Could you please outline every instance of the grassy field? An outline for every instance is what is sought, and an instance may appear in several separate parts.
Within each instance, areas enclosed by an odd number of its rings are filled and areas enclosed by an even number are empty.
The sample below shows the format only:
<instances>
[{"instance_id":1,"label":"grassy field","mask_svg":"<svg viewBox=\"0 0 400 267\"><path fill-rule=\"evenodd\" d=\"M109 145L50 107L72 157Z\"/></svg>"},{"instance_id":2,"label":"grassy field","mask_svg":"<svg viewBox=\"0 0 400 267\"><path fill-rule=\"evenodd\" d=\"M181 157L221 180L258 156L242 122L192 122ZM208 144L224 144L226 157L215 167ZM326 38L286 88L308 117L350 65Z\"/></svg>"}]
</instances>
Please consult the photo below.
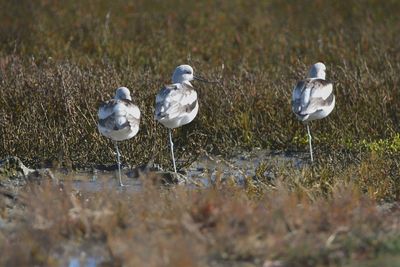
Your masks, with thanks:
<instances>
[{"instance_id":1,"label":"grassy field","mask_svg":"<svg viewBox=\"0 0 400 267\"><path fill-rule=\"evenodd\" d=\"M175 132L177 153L180 158L193 158L203 149L213 153L227 153L233 147L251 148L255 146L287 150L306 149L306 131L291 112L290 103L291 92L296 81L304 77L310 65L318 61L326 62L328 78L333 81L338 106L328 119L312 124L317 152L342 153L373 147L374 142L385 142L397 153L400 149L397 133L399 129L400 94L398 88L400 65L399 19L397 11L400 5L397 1L338 1L332 4L321 1L297 1L289 4L279 1L140 1L129 2L123 1L74 1L67 5L49 1L21 2L1 1L0 46L0 121L1 129L0 156L16 155L31 163L39 164L48 161L67 166L82 166L114 161L110 142L99 135L96 126L96 112L100 102L111 97L118 86L126 86L134 91L134 98L143 113L140 134L128 142L124 142L122 150L127 162L134 164L145 163L154 157L157 162L165 163L168 156L166 130L153 121L155 95L163 84L169 83L172 72L178 64L188 63L194 66L196 72L208 78L221 80L221 86L196 83L200 99L200 112L195 122Z\"/></svg>"},{"instance_id":2,"label":"grassy field","mask_svg":"<svg viewBox=\"0 0 400 267\"><path fill-rule=\"evenodd\" d=\"M106 263L117 266L191 266L263 266L396 266L400 264L400 233L398 201L400 197L400 95L399 84L400 62L400 2L395 0L380 1L370 0L324 1L320 0L280 1L233 0L229 1L149 1L145 0L125 1L12 1L0 0L0 159L10 155L18 156L30 166L49 166L76 169L114 163L113 145L97 131L97 109L101 101L111 98L118 86L126 86L134 92L133 98L142 111L141 129L136 137L120 144L124 162L133 166L153 161L167 168L171 165L166 129L156 124L153 118L155 95L164 84L170 83L172 72L177 65L187 63L194 67L195 72L211 80L220 80L220 85L194 83L199 95L200 111L193 123L174 131L176 155L188 164L204 153L226 155L255 147L287 151L308 151L305 127L295 119L290 106L292 89L296 82L305 76L310 65L320 60L327 65L327 76L334 84L336 106L329 118L311 124L317 162L298 171L271 166L269 162L261 162L256 177L249 177L244 187L226 181L207 189L189 190L179 187L164 189L152 185L143 177L144 189L133 196L119 192L78 192L69 186L46 184L21 188L15 201L0 197L1 219L15 222L11 230L0 228L0 264L6 266L34 263L38 266L58 266L63 244L99 244L106 252ZM277 180L268 180L262 173L272 169ZM381 207L389 203L393 208L383 211Z\"/></svg>"}]
</instances>

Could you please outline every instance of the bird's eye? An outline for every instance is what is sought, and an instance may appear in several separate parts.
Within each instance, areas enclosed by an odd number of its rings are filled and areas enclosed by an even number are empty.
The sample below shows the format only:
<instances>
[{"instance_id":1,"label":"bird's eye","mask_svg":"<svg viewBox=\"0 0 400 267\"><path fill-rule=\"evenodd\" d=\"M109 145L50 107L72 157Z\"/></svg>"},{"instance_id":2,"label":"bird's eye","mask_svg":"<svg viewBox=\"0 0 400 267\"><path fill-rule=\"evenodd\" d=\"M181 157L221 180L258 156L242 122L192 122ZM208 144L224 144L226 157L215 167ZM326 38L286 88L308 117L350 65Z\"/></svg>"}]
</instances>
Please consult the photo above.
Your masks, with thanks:
<instances>
[{"instance_id":1,"label":"bird's eye","mask_svg":"<svg viewBox=\"0 0 400 267\"><path fill-rule=\"evenodd\" d=\"M191 74L191 71L189 70L185 72L187 73L185 74Z\"/></svg>"}]
</instances>

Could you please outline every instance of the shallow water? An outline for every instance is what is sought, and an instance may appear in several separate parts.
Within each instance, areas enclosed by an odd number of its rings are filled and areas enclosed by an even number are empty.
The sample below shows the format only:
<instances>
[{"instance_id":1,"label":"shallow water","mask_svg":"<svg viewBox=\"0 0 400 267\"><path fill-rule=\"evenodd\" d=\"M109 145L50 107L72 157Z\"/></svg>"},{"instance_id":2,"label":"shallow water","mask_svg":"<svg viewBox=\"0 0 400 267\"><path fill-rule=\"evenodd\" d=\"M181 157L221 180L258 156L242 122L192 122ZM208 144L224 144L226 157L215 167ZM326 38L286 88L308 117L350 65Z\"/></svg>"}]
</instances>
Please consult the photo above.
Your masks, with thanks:
<instances>
[{"instance_id":1,"label":"shallow water","mask_svg":"<svg viewBox=\"0 0 400 267\"><path fill-rule=\"evenodd\" d=\"M307 153L299 153L277 152L259 149L255 149L250 152L239 152L234 156L226 160L221 156L214 156L204 155L183 170L184 174L191 182L197 186L204 186L206 187L215 182L217 178L222 180L231 179L235 180L239 184L243 184L246 178L255 176L257 168L262 163L272 167L284 167L296 169L301 169L308 161ZM120 188L117 178L117 171L103 171L99 170L76 172L69 172L56 170L52 170L54 177L58 180L72 181L72 185L78 190L83 191L100 191L106 189L113 189L125 192L133 192L141 190L141 180L134 176L135 171L126 168L122 170L122 181L126 186ZM273 172L269 173L268 168L264 176L273 176Z\"/></svg>"},{"instance_id":2,"label":"shallow water","mask_svg":"<svg viewBox=\"0 0 400 267\"><path fill-rule=\"evenodd\" d=\"M74 257L75 258L71 258L69 262L68 267L96 267L97 265L97 261L95 258L91 257L87 258L86 260L82 260Z\"/></svg>"},{"instance_id":3,"label":"shallow water","mask_svg":"<svg viewBox=\"0 0 400 267\"><path fill-rule=\"evenodd\" d=\"M104 246L98 243L96 244L91 243L81 244L67 243L63 245L64 251L61 255L56 255L60 261L58 266L79 267L87 267L106 266L105 263L109 263L110 260L108 256L108 252Z\"/></svg>"},{"instance_id":4,"label":"shallow water","mask_svg":"<svg viewBox=\"0 0 400 267\"><path fill-rule=\"evenodd\" d=\"M280 167L284 166L299 169L307 163L306 153L296 153L276 152L260 149L255 149L250 152L241 152L227 160L220 156L204 156L192 164L187 170L188 177L195 179L200 179L208 185L211 182L215 181L218 174L222 180L230 178L233 178L237 183L242 184L246 177L254 177L257 169L261 163L266 163L271 166Z\"/></svg>"}]
</instances>

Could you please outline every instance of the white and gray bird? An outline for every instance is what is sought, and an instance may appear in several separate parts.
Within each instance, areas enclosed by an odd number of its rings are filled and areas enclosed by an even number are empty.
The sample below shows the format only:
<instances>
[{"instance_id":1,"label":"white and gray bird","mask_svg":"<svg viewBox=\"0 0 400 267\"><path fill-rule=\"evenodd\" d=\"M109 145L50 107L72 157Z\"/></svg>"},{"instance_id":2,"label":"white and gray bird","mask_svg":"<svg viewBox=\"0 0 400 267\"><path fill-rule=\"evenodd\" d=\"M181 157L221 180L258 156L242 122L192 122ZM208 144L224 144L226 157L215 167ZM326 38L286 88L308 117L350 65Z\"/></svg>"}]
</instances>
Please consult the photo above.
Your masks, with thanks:
<instances>
[{"instance_id":1,"label":"white and gray bird","mask_svg":"<svg viewBox=\"0 0 400 267\"><path fill-rule=\"evenodd\" d=\"M307 128L311 158L311 162L313 162L312 138L308 122L315 120L324 118L330 114L334 108L335 104L335 97L333 93L333 84L325 79L326 73L325 74L326 68L324 64L319 62L312 66L306 79L298 82L293 91L292 100L292 110L300 121L306 124Z\"/></svg>"},{"instance_id":2,"label":"white and gray bird","mask_svg":"<svg viewBox=\"0 0 400 267\"><path fill-rule=\"evenodd\" d=\"M121 186L123 186L121 178L121 168L120 155L117 142L129 139L135 136L139 132L140 114L140 110L132 101L129 89L125 87L121 87L116 90L115 98L102 103L98 111L98 128L101 134L111 139L115 146L117 158L119 181Z\"/></svg>"},{"instance_id":3,"label":"white and gray bird","mask_svg":"<svg viewBox=\"0 0 400 267\"><path fill-rule=\"evenodd\" d=\"M156 97L155 116L155 120L156 120L169 129L169 137L172 159L175 173L177 172L174 154L171 129L173 129L189 123L195 118L198 112L199 108L197 93L191 83L194 80L206 81L194 75L192 66L186 65L180 65L175 70L172 77L173 84L166 86L160 90Z\"/></svg>"}]
</instances>

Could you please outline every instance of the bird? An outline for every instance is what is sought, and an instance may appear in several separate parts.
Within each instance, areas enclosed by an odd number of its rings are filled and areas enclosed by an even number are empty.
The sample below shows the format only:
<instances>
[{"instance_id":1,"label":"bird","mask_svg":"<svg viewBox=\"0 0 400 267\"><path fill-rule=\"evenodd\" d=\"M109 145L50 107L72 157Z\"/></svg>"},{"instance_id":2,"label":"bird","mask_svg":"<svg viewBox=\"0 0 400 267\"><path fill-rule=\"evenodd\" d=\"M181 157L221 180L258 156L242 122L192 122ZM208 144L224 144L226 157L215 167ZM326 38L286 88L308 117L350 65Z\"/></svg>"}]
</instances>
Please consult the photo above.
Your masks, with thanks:
<instances>
[{"instance_id":1,"label":"bird","mask_svg":"<svg viewBox=\"0 0 400 267\"><path fill-rule=\"evenodd\" d=\"M172 160L173 162L174 172L177 173L176 164L174 154L174 145L172 139L172 129L188 124L195 118L198 113L199 107L197 93L190 81L196 80L208 82L206 80L195 75L192 67L188 65L179 65L172 74L172 84L163 87L156 96L155 113L155 120L157 121L167 128L169 132L169 138Z\"/></svg>"},{"instance_id":2,"label":"bird","mask_svg":"<svg viewBox=\"0 0 400 267\"><path fill-rule=\"evenodd\" d=\"M121 166L120 157L121 155L118 148L118 142L120 141L127 140L135 136L139 132L140 116L141 114L139 108L132 101L129 89L125 87L119 87L116 91L114 98L101 104L98 111L98 129L101 134L113 141L116 151L120 187L124 185L121 178Z\"/></svg>"},{"instance_id":3,"label":"bird","mask_svg":"<svg viewBox=\"0 0 400 267\"><path fill-rule=\"evenodd\" d=\"M335 96L333 93L333 85L330 81L326 80L326 67L323 63L319 62L311 66L309 73L307 78L298 82L297 83L293 90L292 99L292 109L298 120L306 124L308 136L311 161L312 163L313 161L312 137L310 131L309 122L327 117L331 113L335 106Z\"/></svg>"}]
</instances>

